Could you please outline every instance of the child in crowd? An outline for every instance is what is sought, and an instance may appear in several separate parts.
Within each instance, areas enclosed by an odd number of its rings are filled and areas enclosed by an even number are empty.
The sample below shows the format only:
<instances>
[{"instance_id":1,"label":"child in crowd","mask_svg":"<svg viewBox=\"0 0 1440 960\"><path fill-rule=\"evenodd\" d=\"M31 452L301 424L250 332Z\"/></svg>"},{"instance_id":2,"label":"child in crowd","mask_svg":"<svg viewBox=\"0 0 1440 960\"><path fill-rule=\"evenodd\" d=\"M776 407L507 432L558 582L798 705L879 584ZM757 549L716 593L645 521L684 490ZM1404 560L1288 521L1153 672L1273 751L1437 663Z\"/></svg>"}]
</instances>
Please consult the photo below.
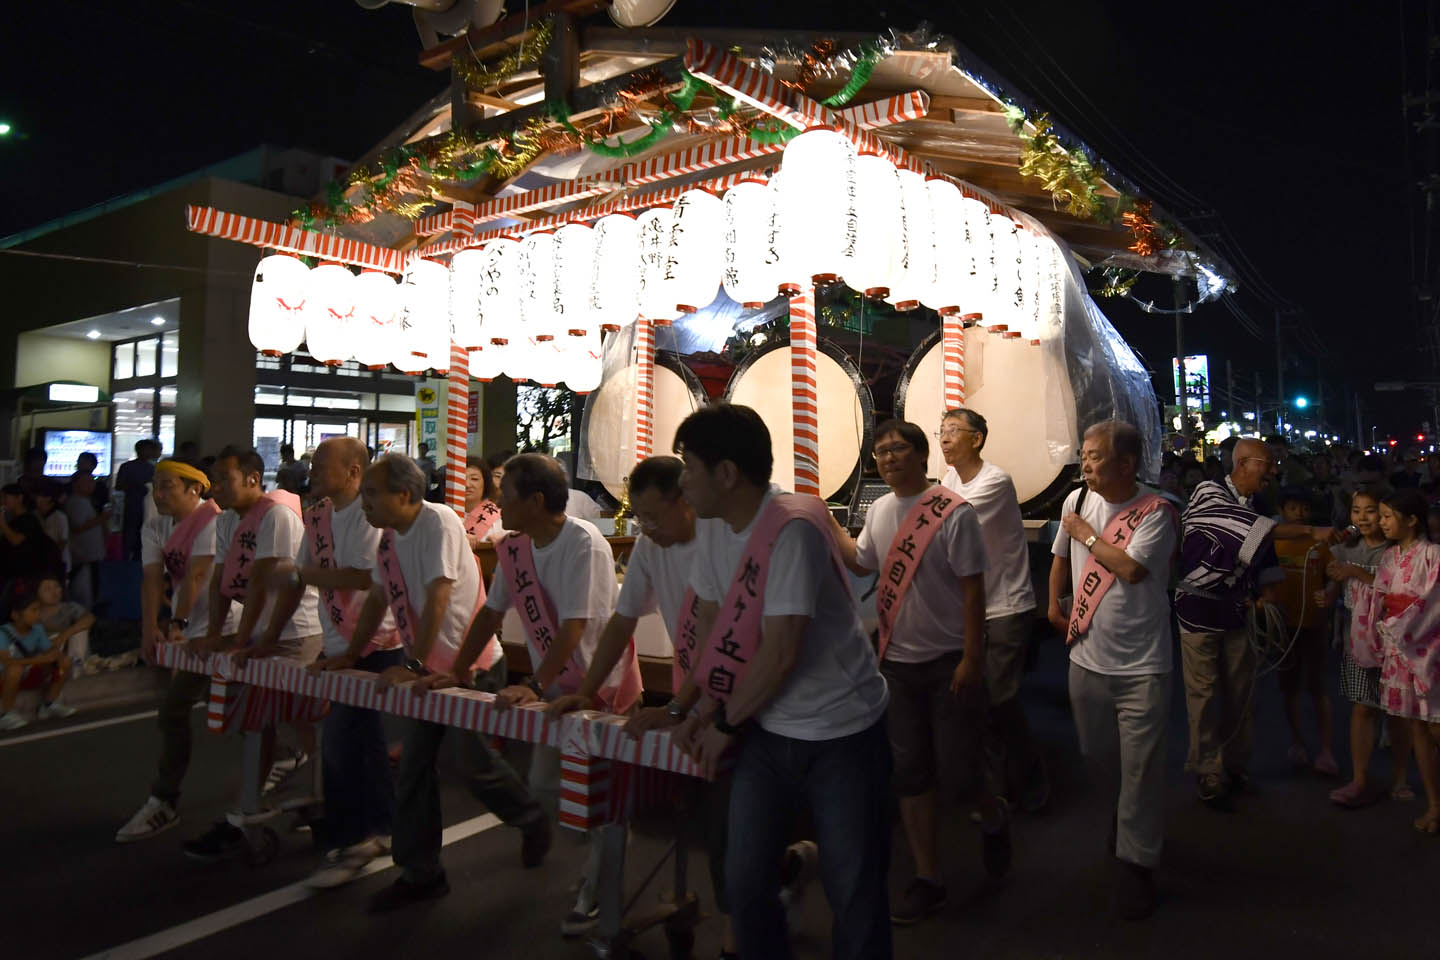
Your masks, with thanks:
<instances>
[{"instance_id":1,"label":"child in crowd","mask_svg":"<svg viewBox=\"0 0 1440 960\"><path fill-rule=\"evenodd\" d=\"M29 721L14 708L19 690L47 684L43 701L37 713L37 719L62 718L74 715L75 710L59 701L59 695L68 677L69 662L64 655L64 644L53 641L40 620L41 602L34 585L24 581L13 581L7 593L5 605L9 620L0 628L0 666L3 670L3 688L0 692L0 731L14 730L28 725Z\"/></svg>"},{"instance_id":2,"label":"child in crowd","mask_svg":"<svg viewBox=\"0 0 1440 960\"><path fill-rule=\"evenodd\" d=\"M1360 642L1352 630L1352 619L1362 603L1362 592L1372 585L1381 557L1390 545L1379 525L1380 498L1377 493L1360 489L1351 496L1350 523L1360 535L1359 542L1331 547L1332 560L1326 570L1330 583L1314 597L1319 607L1336 607L1335 626L1341 653L1341 690L1351 702L1350 736L1353 772L1351 782L1329 793L1331 801L1348 809L1357 809L1382 800L1387 791L1370 781L1369 772L1381 712L1381 653ZM1394 773L1389 794L1394 798L1414 796L1405 780L1410 752L1409 724L1401 723L1393 726L1391 739Z\"/></svg>"},{"instance_id":3,"label":"child in crowd","mask_svg":"<svg viewBox=\"0 0 1440 960\"><path fill-rule=\"evenodd\" d=\"M62 574L67 577L71 566L69 545L70 537L70 526L68 517L65 511L58 509L60 490L59 485L53 481L46 480L37 487L34 496L35 510L45 533L55 544L59 554Z\"/></svg>"},{"instance_id":4,"label":"child in crowd","mask_svg":"<svg viewBox=\"0 0 1440 960\"><path fill-rule=\"evenodd\" d=\"M1403 488L1381 500L1379 524L1393 545L1383 555L1373 583L1357 612L1353 628L1357 641L1383 653L1381 660L1381 704L1395 723L1410 723L1415 755L1429 801L1426 812L1414 822L1415 829L1426 834L1440 833L1440 760L1435 753L1440 740L1440 544L1427 540L1427 506L1422 495L1414 488Z\"/></svg>"},{"instance_id":5,"label":"child in crowd","mask_svg":"<svg viewBox=\"0 0 1440 960\"><path fill-rule=\"evenodd\" d=\"M53 642L66 651L72 665L72 676L88 655L88 632L95 624L95 617L79 603L64 600L61 582L51 576L39 581L37 592L40 603L40 622Z\"/></svg>"},{"instance_id":6,"label":"child in crowd","mask_svg":"<svg viewBox=\"0 0 1440 960\"><path fill-rule=\"evenodd\" d=\"M1326 568L1330 560L1329 549L1308 539L1275 540L1276 555L1286 576L1281 588L1279 604L1286 620L1289 650L1278 666L1279 681L1292 737L1289 759L1296 768L1311 768L1324 776L1337 776L1339 769L1332 752L1333 730L1332 708L1326 689L1326 656L1329 639L1328 620L1313 604L1313 593L1324 586ZM1309 524L1312 508L1308 491L1294 488L1281 492L1282 521L1291 524ZM1314 706L1319 734L1318 748L1312 765L1302 730L1300 701L1302 691L1308 692Z\"/></svg>"}]
</instances>

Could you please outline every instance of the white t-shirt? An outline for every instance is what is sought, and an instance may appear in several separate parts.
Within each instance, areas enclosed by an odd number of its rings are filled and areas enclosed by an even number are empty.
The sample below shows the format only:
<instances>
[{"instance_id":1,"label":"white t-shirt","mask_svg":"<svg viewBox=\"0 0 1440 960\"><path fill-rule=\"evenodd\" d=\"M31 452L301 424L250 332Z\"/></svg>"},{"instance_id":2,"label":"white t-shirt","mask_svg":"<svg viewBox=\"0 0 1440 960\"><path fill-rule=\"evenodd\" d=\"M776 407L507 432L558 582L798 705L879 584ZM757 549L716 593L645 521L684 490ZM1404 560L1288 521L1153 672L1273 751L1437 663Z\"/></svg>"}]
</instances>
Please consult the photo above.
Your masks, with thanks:
<instances>
[{"instance_id":1,"label":"white t-shirt","mask_svg":"<svg viewBox=\"0 0 1440 960\"><path fill-rule=\"evenodd\" d=\"M104 541L105 531L102 524L98 524L84 531L74 532L76 528L94 519L97 513L89 497L72 494L66 501L65 510L72 532L70 546L71 558L75 564L96 563L104 558Z\"/></svg>"},{"instance_id":2,"label":"white t-shirt","mask_svg":"<svg viewBox=\"0 0 1440 960\"><path fill-rule=\"evenodd\" d=\"M394 547L415 619L411 630L418 630L423 614L427 587L437 579L445 579L453 582L450 603L441 621L434 643L458 653L474 615L481 583L479 569L465 533L463 520L451 507L426 501L421 503L421 511L407 532L394 532ZM377 563L372 570L372 581L383 586L383 572Z\"/></svg>"},{"instance_id":3,"label":"white t-shirt","mask_svg":"<svg viewBox=\"0 0 1440 960\"><path fill-rule=\"evenodd\" d=\"M755 717L762 728L774 734L807 741L832 740L866 730L884 717L889 698L885 681L879 672L874 650L863 628L846 580L834 570L826 537L806 521L791 521L779 533L770 561L763 614L767 616L799 615L809 617L798 660L780 691ZM755 521L737 533L721 518L697 520L695 557L691 581L701 599L717 604L722 603L742 558ZM784 491L772 483L756 515L757 521L771 497Z\"/></svg>"},{"instance_id":4,"label":"white t-shirt","mask_svg":"<svg viewBox=\"0 0 1440 960\"><path fill-rule=\"evenodd\" d=\"M269 509L259 524L253 562L277 557L293 562L303 538L303 521L285 506L277 504ZM322 633L318 609L318 593L313 587L306 587L295 612L279 634L278 639L287 640L316 636ZM241 518L234 510L224 510L215 522L216 552L216 576L222 576L226 556L232 543ZM257 639L268 627L272 619L277 593L271 589L255 628Z\"/></svg>"},{"instance_id":5,"label":"white t-shirt","mask_svg":"<svg viewBox=\"0 0 1440 960\"><path fill-rule=\"evenodd\" d=\"M613 553L608 543L593 524L585 520L568 517L559 534L546 546L533 548L534 561L539 583L555 608L558 628L567 619L585 619L586 623L577 653L581 664L588 667L600 637L613 612L618 589ZM503 613L511 604L509 585L502 569L498 567L486 603L487 608ZM602 686L615 686L623 679L627 659L622 657ZM507 549L503 542L497 545L497 552ZM540 667L532 656L532 670Z\"/></svg>"},{"instance_id":6,"label":"white t-shirt","mask_svg":"<svg viewBox=\"0 0 1440 960\"><path fill-rule=\"evenodd\" d=\"M886 659L901 663L924 663L964 648L965 639L965 604L957 578L977 574L988 574L984 544L976 511L962 504L950 513L924 554L900 610L886 652ZM903 499L892 492L879 497L870 507L857 542L857 563L886 577L881 567L906 516L927 491Z\"/></svg>"},{"instance_id":7,"label":"white t-shirt","mask_svg":"<svg viewBox=\"0 0 1440 960\"><path fill-rule=\"evenodd\" d=\"M67 515L62 509L52 509L51 513L41 519L42 528L49 538L58 544L65 540L65 545L59 552L61 563L64 569L68 571L71 565L70 544L70 525Z\"/></svg>"},{"instance_id":8,"label":"white t-shirt","mask_svg":"<svg viewBox=\"0 0 1440 960\"><path fill-rule=\"evenodd\" d=\"M642 533L634 543L615 607L616 614L635 619L658 609L673 642L685 594L691 583L691 570L698 544L697 538L662 548Z\"/></svg>"},{"instance_id":9,"label":"white t-shirt","mask_svg":"<svg viewBox=\"0 0 1440 960\"><path fill-rule=\"evenodd\" d=\"M569 489L565 512L568 516L587 520L592 522L601 518L602 511L594 499L582 491L575 489Z\"/></svg>"},{"instance_id":10,"label":"white t-shirt","mask_svg":"<svg viewBox=\"0 0 1440 960\"><path fill-rule=\"evenodd\" d=\"M1117 578L1095 609L1088 632L1069 649L1071 661L1096 673L1117 676L1137 676L1169 673L1172 669L1169 582L1177 538L1175 527L1167 510L1159 509L1144 517L1124 551L1149 572L1137 585ZM1133 498L1114 505L1090 490L1079 514L1102 536L1108 523L1146 493L1142 489ZM1080 584L1090 552L1081 542L1074 540L1061 528L1051 550L1055 556L1070 558L1073 589ZM1074 511L1079 490L1067 496L1061 516Z\"/></svg>"},{"instance_id":11,"label":"white t-shirt","mask_svg":"<svg viewBox=\"0 0 1440 960\"><path fill-rule=\"evenodd\" d=\"M333 510L331 518L334 561L339 568L370 570L374 568L381 530L370 525L365 517L358 497L343 509ZM338 656L347 650L348 642L336 627L317 588L315 592L320 603L319 617L324 637L324 651L326 656ZM316 566L316 561L310 551L310 537L308 533L302 539L295 561L298 567ZM394 621L388 605L381 624L381 630L394 630Z\"/></svg>"},{"instance_id":12,"label":"white t-shirt","mask_svg":"<svg viewBox=\"0 0 1440 960\"><path fill-rule=\"evenodd\" d=\"M986 614L988 619L1031 611L1037 606L1030 570L1028 545L1015 487L1009 473L987 461L969 483L961 481L952 466L941 480L942 485L958 493L973 506L978 517L988 562L986 574Z\"/></svg>"},{"instance_id":13,"label":"white t-shirt","mask_svg":"<svg viewBox=\"0 0 1440 960\"><path fill-rule=\"evenodd\" d=\"M175 526L175 521L170 517L158 514L143 524L141 532L141 565L164 564L163 549ZM182 633L188 639L200 639L207 633L209 618L209 585L207 581L201 583L194 597L188 616L188 626ZM203 557L214 557L216 552L216 524L212 522L205 525L194 539L189 555L192 560ZM239 626L239 607L232 603L221 630L222 636L233 635ZM178 583L171 588L178 590Z\"/></svg>"}]
</instances>

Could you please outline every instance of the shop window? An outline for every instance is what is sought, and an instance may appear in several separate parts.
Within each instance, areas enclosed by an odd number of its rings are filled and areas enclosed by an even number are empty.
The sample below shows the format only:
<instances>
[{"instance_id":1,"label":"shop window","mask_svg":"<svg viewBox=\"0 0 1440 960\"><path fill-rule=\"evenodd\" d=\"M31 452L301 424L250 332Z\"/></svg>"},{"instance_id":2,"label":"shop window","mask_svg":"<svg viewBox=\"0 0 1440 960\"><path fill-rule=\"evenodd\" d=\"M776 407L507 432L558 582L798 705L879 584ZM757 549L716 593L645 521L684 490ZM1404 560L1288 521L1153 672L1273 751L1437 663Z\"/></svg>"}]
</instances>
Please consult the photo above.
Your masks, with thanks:
<instances>
[{"instance_id":1,"label":"shop window","mask_svg":"<svg viewBox=\"0 0 1440 960\"><path fill-rule=\"evenodd\" d=\"M173 332L162 335L160 371L162 377L178 377L178 358L179 354L178 333Z\"/></svg>"},{"instance_id":2,"label":"shop window","mask_svg":"<svg viewBox=\"0 0 1440 960\"><path fill-rule=\"evenodd\" d=\"M148 377L156 375L158 339L152 338L138 341L134 344L135 350L135 377Z\"/></svg>"},{"instance_id":3,"label":"shop window","mask_svg":"<svg viewBox=\"0 0 1440 960\"><path fill-rule=\"evenodd\" d=\"M129 342L115 345L113 353L113 379L120 380L129 379L134 376L134 368L135 346L133 342Z\"/></svg>"}]
</instances>

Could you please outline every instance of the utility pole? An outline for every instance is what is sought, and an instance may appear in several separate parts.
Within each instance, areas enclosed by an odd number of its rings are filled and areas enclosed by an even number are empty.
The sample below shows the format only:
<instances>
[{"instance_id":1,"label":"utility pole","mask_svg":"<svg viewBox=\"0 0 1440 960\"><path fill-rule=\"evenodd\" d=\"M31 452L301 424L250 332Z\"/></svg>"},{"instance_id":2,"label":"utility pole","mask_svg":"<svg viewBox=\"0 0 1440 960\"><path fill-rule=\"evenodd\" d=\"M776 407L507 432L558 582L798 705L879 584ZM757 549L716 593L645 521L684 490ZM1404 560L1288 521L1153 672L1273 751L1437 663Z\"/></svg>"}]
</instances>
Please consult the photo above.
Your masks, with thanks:
<instances>
[{"instance_id":1,"label":"utility pole","mask_svg":"<svg viewBox=\"0 0 1440 960\"><path fill-rule=\"evenodd\" d=\"M1180 431L1187 453L1191 447L1191 425L1188 413L1188 380L1185 362L1184 336L1183 289L1181 276L1177 273L1173 278L1173 286L1175 313L1176 354L1179 373L1176 386L1176 396L1181 426Z\"/></svg>"},{"instance_id":2,"label":"utility pole","mask_svg":"<svg viewBox=\"0 0 1440 960\"><path fill-rule=\"evenodd\" d=\"M1231 361L1228 357L1226 360L1226 412L1235 420L1241 419L1238 411L1235 406L1234 382L1233 367Z\"/></svg>"},{"instance_id":3,"label":"utility pole","mask_svg":"<svg viewBox=\"0 0 1440 960\"><path fill-rule=\"evenodd\" d=\"M1262 432L1263 428L1262 389L1262 383L1261 374L1257 368L1254 375L1255 390L1254 393L1254 408L1256 429L1257 433Z\"/></svg>"},{"instance_id":4,"label":"utility pole","mask_svg":"<svg viewBox=\"0 0 1440 960\"><path fill-rule=\"evenodd\" d=\"M1363 432L1361 403L1359 390L1351 388L1354 402L1354 410L1356 434L1356 446L1362 448L1367 446L1366 439Z\"/></svg>"},{"instance_id":5,"label":"utility pole","mask_svg":"<svg viewBox=\"0 0 1440 960\"><path fill-rule=\"evenodd\" d=\"M1277 308L1275 312L1274 325L1278 409L1277 407L1277 432L1282 436L1284 435L1285 407L1285 396L1283 364L1283 352L1281 334L1281 313Z\"/></svg>"}]
</instances>

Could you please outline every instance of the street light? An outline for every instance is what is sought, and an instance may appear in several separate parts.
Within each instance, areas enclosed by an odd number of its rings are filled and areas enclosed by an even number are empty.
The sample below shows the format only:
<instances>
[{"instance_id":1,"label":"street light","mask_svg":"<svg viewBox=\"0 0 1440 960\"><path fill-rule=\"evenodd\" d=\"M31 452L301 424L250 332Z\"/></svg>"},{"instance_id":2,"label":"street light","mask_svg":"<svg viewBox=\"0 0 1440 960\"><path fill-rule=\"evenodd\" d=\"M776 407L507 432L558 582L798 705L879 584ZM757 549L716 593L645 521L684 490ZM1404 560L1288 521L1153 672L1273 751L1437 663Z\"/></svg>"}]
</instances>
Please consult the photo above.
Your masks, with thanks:
<instances>
[{"instance_id":1,"label":"street light","mask_svg":"<svg viewBox=\"0 0 1440 960\"><path fill-rule=\"evenodd\" d=\"M1308 399L1303 396L1297 396L1295 399L1294 404L1297 409L1304 409L1308 407Z\"/></svg>"},{"instance_id":2,"label":"street light","mask_svg":"<svg viewBox=\"0 0 1440 960\"><path fill-rule=\"evenodd\" d=\"M7 122L0 122L0 136L8 136L12 131L12 126Z\"/></svg>"}]
</instances>

